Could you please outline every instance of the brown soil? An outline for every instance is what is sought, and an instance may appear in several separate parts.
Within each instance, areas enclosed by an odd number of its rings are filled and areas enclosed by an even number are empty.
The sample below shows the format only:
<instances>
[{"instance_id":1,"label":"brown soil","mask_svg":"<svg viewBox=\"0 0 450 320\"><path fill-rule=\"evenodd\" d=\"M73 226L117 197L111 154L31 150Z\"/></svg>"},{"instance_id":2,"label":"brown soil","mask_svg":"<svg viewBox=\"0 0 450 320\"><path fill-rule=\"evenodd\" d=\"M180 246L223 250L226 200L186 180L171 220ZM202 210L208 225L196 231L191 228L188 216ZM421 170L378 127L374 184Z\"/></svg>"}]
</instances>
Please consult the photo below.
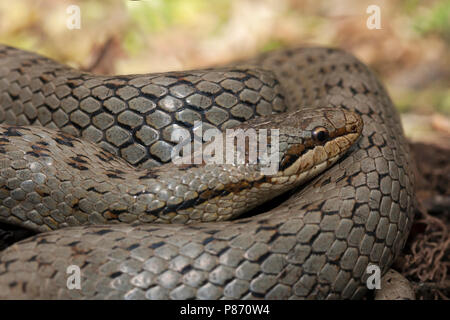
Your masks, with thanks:
<instances>
[{"instance_id":1,"label":"brown soil","mask_svg":"<svg viewBox=\"0 0 450 320\"><path fill-rule=\"evenodd\" d=\"M416 161L416 188L417 202L415 220L409 238L401 256L395 262L394 267L410 280L416 292L416 299L441 299L448 300L450 296L450 281L448 277L450 270L450 148L437 147L431 144L411 143L412 151Z\"/></svg>"}]
</instances>

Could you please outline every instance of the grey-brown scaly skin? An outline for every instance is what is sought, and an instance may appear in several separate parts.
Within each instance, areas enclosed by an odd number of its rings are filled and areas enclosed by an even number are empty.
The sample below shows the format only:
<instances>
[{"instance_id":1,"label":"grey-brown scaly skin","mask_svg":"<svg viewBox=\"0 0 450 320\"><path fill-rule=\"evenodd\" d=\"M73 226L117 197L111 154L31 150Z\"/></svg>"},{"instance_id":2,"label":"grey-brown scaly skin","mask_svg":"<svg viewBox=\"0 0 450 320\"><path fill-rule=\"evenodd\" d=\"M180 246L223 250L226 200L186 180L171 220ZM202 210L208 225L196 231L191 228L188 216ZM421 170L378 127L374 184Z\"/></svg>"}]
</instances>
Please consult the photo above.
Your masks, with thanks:
<instances>
[{"instance_id":1,"label":"grey-brown scaly skin","mask_svg":"<svg viewBox=\"0 0 450 320\"><path fill-rule=\"evenodd\" d=\"M55 127L98 143L105 148L122 156L130 163L145 168L167 160L170 133L178 126L192 124L198 117L222 129L255 116L294 110L299 106L318 107L340 107L358 112L364 122L362 136L344 159L300 189L278 207L260 215L235 221L182 225L125 225L74 227L44 233L8 248L0 256L0 298L107 298L148 299L227 298L308 299L361 298L365 292L366 267L370 263L377 264L385 273L404 245L411 226L413 215L413 178L408 146L404 137L399 118L386 92L371 72L354 57L342 51L323 48L303 48L277 52L219 71L193 71L181 73L108 77L83 74L27 52L0 46L0 120L8 124L23 125L33 124ZM66 268L72 264L80 266L82 290L68 290ZM11 167L1 168L2 184L11 178ZM41 206L51 219L52 201L48 199ZM7 186L2 187L2 206L8 205L3 193Z\"/></svg>"},{"instance_id":2,"label":"grey-brown scaly skin","mask_svg":"<svg viewBox=\"0 0 450 320\"><path fill-rule=\"evenodd\" d=\"M188 164L169 163L153 169L137 169L120 158L105 152L96 144L48 128L0 125L0 159L3 176L0 184L4 187L0 209L0 222L21 226L39 232L43 232L70 226L116 223L187 223L229 220L297 186L306 180L315 176L337 161L358 138L363 126L359 116L346 110L323 108L319 109L304 109L288 113L259 117L244 126L257 130L277 130L279 148L273 163L279 166L280 159L284 159L288 151L312 143L317 145L295 161L300 164L297 171L289 165L290 161L270 175L265 175L263 170L266 166L260 162L240 164L227 163L226 158L221 159L220 163L194 164L191 156L187 156ZM323 144L313 137L313 130L318 127L327 129L330 139ZM224 133L222 148L226 152L226 141L234 136ZM237 149L243 154L249 152L242 143ZM236 129L245 129L242 124Z\"/></svg>"}]
</instances>

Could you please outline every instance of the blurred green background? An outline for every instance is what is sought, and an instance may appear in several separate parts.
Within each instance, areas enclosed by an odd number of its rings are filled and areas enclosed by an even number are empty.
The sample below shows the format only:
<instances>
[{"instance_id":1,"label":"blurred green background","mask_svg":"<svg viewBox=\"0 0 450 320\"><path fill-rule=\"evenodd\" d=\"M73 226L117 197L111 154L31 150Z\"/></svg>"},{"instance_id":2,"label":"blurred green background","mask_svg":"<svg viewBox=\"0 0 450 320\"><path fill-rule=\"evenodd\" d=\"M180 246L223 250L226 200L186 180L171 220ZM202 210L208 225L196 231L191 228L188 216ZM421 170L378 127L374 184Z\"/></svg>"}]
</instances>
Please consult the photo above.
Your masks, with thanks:
<instances>
[{"instance_id":1,"label":"blurred green background","mask_svg":"<svg viewBox=\"0 0 450 320\"><path fill-rule=\"evenodd\" d=\"M87 0L83 1L49 0L17 0L0 2L0 42L40 53L77 68L101 74L140 73L187 69L210 66L248 57L273 49L309 44L339 47L351 52L375 70L386 86L400 112L406 132L410 139L450 145L450 61L449 57L450 27L450 0L406 0L402 1L352 0L145 0L138 1L114 0ZM378 5L381 10L381 29L367 29L366 22L370 15L366 10L369 5ZM81 8L81 29L68 29L66 24L71 15L66 10L73 3Z\"/></svg>"}]
</instances>

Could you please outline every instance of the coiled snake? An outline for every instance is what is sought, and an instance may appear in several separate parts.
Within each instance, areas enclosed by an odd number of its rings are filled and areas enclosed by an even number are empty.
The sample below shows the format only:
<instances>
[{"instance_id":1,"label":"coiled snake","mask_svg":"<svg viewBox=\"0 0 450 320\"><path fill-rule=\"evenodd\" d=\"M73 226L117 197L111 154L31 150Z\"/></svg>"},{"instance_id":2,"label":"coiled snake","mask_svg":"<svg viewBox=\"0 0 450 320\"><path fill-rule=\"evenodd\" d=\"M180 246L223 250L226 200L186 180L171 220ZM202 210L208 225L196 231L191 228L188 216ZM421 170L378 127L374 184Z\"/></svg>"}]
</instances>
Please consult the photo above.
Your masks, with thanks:
<instances>
[{"instance_id":1,"label":"coiled snake","mask_svg":"<svg viewBox=\"0 0 450 320\"><path fill-rule=\"evenodd\" d=\"M366 293L367 265L376 264L385 274L404 246L413 218L413 178L408 146L397 114L386 91L368 68L351 55L339 50L323 48L301 48L269 53L250 61L237 63L225 68L156 74L116 76L98 76L77 71L36 54L0 45L0 138L0 222L21 226L41 233L10 246L0 254L0 298L179 299L259 298L276 299L307 298L311 299L360 298ZM258 165L220 165L204 164L155 166L169 161L174 142L172 134L178 129L193 132L195 120L201 120L204 128L229 128L249 119L252 127L280 129L280 167L278 176L266 177L257 172ZM293 191L274 208L266 207L267 212L231 221L224 221L293 187ZM79 266L81 273L81 289L67 288L69 265ZM306 185L296 186L321 172ZM155 224L150 222L176 222L172 224Z\"/></svg>"}]
</instances>

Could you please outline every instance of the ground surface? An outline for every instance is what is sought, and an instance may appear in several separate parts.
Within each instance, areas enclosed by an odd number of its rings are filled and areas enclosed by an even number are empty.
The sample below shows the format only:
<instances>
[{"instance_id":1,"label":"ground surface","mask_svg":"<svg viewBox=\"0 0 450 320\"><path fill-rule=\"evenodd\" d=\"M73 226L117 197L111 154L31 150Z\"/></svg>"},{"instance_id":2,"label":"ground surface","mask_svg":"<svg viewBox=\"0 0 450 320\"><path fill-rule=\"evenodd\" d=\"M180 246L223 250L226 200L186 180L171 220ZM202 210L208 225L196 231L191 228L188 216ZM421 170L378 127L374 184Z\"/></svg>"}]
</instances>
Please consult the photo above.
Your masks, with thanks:
<instances>
[{"instance_id":1,"label":"ground surface","mask_svg":"<svg viewBox=\"0 0 450 320\"><path fill-rule=\"evenodd\" d=\"M415 221L408 241L402 255L395 263L394 267L401 272L413 283L418 299L450 299L450 282L449 278L450 266L450 149L438 147L432 144L412 143L411 145L417 167L416 177L417 195L417 205Z\"/></svg>"}]
</instances>

